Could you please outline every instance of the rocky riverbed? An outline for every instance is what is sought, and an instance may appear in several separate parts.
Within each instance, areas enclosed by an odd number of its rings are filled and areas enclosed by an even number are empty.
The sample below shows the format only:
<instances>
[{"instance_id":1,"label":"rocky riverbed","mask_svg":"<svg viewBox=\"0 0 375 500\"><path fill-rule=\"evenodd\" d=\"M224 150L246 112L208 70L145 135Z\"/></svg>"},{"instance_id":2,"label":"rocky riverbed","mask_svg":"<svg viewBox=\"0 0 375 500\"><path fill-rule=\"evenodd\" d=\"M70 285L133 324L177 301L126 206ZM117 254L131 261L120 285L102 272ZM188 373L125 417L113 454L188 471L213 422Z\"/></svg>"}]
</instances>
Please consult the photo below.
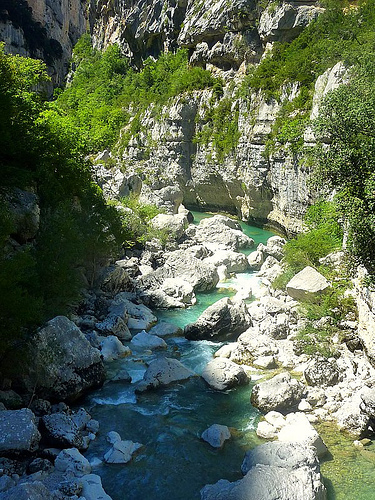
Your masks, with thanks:
<instances>
[{"instance_id":1,"label":"rocky riverbed","mask_svg":"<svg viewBox=\"0 0 375 500\"><path fill-rule=\"evenodd\" d=\"M329 460L331 449L313 426L329 422L352 435L353 448L369 445L375 411L374 370L356 337L358 326L355 321L346 321L342 331L350 331L351 342L346 344L336 339L336 357L327 359L300 353L296 348L296 338L304 323L299 314L299 299L323 294L329 283L313 269L306 269L289 284L286 292L274 290L270 283L281 271L283 239L275 235L255 247L253 239L244 234L236 221L220 215L203 220L197 225L188 224L188 212L181 209L177 215L156 216L155 225L166 229L173 237L164 249L157 240L148 242L144 251L132 251L103 272L95 292L88 292L76 316L54 318L37 334L32 360L27 372L0 394L3 403L0 421L0 499L110 499L100 483L110 484L112 498L146 498L147 487L162 496L169 490L182 500L198 497L199 493L189 490L190 475L199 477L202 499L271 499L275 493L284 500L325 499L327 492L320 473L319 460ZM221 284L225 292L220 299L182 323L158 321L158 317L186 313L202 294L214 293ZM154 464L161 455L175 463L176 474L171 485L160 469L157 482L143 465L149 458ZM104 387L84 400L86 409L75 406L74 400L102 385L106 378ZM251 280L237 280L230 289L224 287L233 275L243 276L250 272L258 274ZM166 450L174 443L181 453ZM236 395L241 395L241 406L236 403ZM185 469L187 478L177 480ZM204 469L207 457L212 465ZM192 424L192 415L201 413Z\"/></svg>"}]
</instances>

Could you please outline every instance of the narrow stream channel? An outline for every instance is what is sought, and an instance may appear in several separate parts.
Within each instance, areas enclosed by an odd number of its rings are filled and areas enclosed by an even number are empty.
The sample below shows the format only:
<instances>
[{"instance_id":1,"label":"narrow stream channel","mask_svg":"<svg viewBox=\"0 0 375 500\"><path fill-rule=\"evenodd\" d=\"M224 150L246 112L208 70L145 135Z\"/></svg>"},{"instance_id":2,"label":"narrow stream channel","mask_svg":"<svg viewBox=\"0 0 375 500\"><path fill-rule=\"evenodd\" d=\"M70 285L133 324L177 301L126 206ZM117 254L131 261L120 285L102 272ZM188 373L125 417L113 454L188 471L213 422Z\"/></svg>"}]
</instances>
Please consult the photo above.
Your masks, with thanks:
<instances>
[{"instance_id":1,"label":"narrow stream channel","mask_svg":"<svg viewBox=\"0 0 375 500\"><path fill-rule=\"evenodd\" d=\"M148 362L156 357L157 353L148 356L135 354L107 365L109 378L121 368L125 368L132 377L132 383L120 382L108 382L104 387L88 396L83 403L93 417L100 422L100 433L87 452L86 457L95 464L93 471L101 476L104 488L114 500L200 500L199 490L206 484L214 483L223 478L232 481L241 478L240 467L246 450L263 442L254 434L260 413L249 404L252 384L231 391L221 392L210 390L202 379L197 378L156 391L135 396L133 384L142 378ZM337 436L337 431L331 427L325 427L323 435L334 459L322 467L329 491L328 500L375 500L375 489L369 485L375 485L374 454L368 451L361 452L353 447L352 442L343 436ZM159 320L167 321L182 327L196 319L208 306L222 297L234 295L233 288L244 280L251 280L253 288L257 286L257 278L250 273L243 273L233 280L219 285L215 292L197 295L198 303L193 307L183 310L160 310L155 312ZM223 344L206 341L189 341L181 337L167 339L169 357L176 357L199 375L214 352ZM131 462L125 465L106 465L101 462L104 454L110 447L106 440L106 434L113 430L119 433L122 439L142 443L144 446ZM220 451L200 440L200 434L213 423L228 425L232 431L232 437ZM272 233L243 224L244 232L255 240L256 245L260 242L265 243ZM194 214L197 220L210 214Z\"/></svg>"}]
</instances>

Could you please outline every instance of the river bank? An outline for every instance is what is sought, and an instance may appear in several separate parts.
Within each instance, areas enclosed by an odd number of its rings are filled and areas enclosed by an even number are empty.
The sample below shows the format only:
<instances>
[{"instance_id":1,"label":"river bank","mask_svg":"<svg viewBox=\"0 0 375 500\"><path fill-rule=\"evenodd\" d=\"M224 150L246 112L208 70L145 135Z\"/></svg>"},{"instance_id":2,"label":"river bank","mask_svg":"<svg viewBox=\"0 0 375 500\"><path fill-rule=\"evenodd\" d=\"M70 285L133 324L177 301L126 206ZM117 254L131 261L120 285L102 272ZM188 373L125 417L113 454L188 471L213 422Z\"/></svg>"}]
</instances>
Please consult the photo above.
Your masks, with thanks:
<instances>
[{"instance_id":1,"label":"river bank","mask_svg":"<svg viewBox=\"0 0 375 500\"><path fill-rule=\"evenodd\" d=\"M135 264L143 269L142 281L148 276L146 301L165 301L167 297L190 304L197 298L198 304L187 308L154 310L155 315L142 306L136 313L131 304L140 306L139 295L135 297L123 274L112 272L112 279L106 281L106 292L99 294L104 313L98 313L99 297L88 297L85 313L74 319L95 348L100 348L102 354L107 360L107 384L82 402L96 421L100 421L100 429L97 439L93 440L85 454L91 463L92 470L102 478L105 489L114 500L165 497L173 491L174 497L183 500L198 498L199 490L206 484L224 478L230 481L238 481L242 476L240 468L245 451L262 442L256 434L260 413L250 405L251 388L262 378L268 379L281 371L292 370L299 380L303 375L310 359L280 348L293 345L293 333L298 327L293 301L279 293L275 295L268 286L272 267L279 263L263 267L263 287L253 273L237 273L237 278L215 283L211 292L207 292L207 283L213 283L217 280L215 273L223 264L217 261L211 270L212 262L198 273L190 248L195 246L194 253L201 252L200 263L224 251L218 247L202 258L202 248L197 248L196 229L186 227L193 245L182 242L189 254L188 274L185 265L175 269L177 276L186 275L194 277L195 284L190 284L192 290L185 284L181 294L181 282L169 282L169 288L162 287L166 279L173 280L170 266L158 286L164 292L150 294L150 286L158 282L161 268L166 268L170 254L179 250L164 251L147 249L143 254L129 256L121 262L131 280L136 279ZM150 325L141 325L148 331L156 319L172 322L175 330L194 323L206 307L220 298L250 291L249 282L260 302L245 301L246 308L252 312L249 324L244 326L244 332L258 327L266 320L249 355L246 342L234 342L226 353L224 359L234 358L251 378L250 384L232 390L216 391L198 376L154 392L135 393L136 387L144 377L148 366L154 361L165 355L178 360L187 368L199 376L223 343L220 339L189 341L180 336L163 335L163 327L154 338L163 337L166 344L159 350L150 344L136 345L135 334L141 330L139 321L148 321ZM349 380L347 373L340 383L340 400L332 387L322 384L329 398L321 405L306 407L303 411L314 416L317 423L320 411L322 421L331 420L330 414L338 410L323 408L330 403L342 408L364 379L368 385L373 375L362 354L356 353L358 385L350 378L351 390L345 394L342 389ZM103 455L111 448L105 436L112 431L118 432L122 439L142 444L130 463L118 465L103 463ZM231 438L219 451L200 439L202 432L213 423L227 425L231 431ZM125 340L126 329L122 323L107 320L126 303L126 320L132 334ZM296 410L302 400L313 402L311 395L317 388L304 386L300 399L282 411L286 413ZM235 237L224 240L223 230L214 232L217 245L225 244L236 246L240 240L252 243L235 232ZM336 483L331 488L328 480L328 499L352 498L341 496L338 471ZM274 357L275 368L259 367L259 357ZM280 330L287 331L286 338L276 339L271 327L275 318ZM344 449L350 449L351 456L360 457L368 452L356 451L351 439ZM359 484L353 484L353 498L372 498L362 495ZM268 308L263 317L254 313L259 304ZM274 352L265 353L260 340L265 339ZM203 246L213 244L206 226ZM229 261L226 253L225 268L238 264L238 257ZM354 419L361 415L359 404L353 408ZM269 235L256 229L264 243ZM49 474L45 470L38 478L45 481ZM278 323L276 318L286 314L288 319ZM61 408L56 413L70 414L68 409ZM263 350L260 355L254 356L254 349ZM194 291L194 287L204 289L205 293ZM96 498L86 492L85 499ZM120 343L111 333L123 338ZM365 368L369 370L368 377L363 377ZM108 335L104 340L97 333ZM335 466L326 468L334 473ZM126 284L127 291L119 291ZM222 267L219 272L224 275L225 271ZM347 359L346 352L340 358ZM335 433L331 429L327 436ZM103 308L104 300L108 309Z\"/></svg>"}]
</instances>

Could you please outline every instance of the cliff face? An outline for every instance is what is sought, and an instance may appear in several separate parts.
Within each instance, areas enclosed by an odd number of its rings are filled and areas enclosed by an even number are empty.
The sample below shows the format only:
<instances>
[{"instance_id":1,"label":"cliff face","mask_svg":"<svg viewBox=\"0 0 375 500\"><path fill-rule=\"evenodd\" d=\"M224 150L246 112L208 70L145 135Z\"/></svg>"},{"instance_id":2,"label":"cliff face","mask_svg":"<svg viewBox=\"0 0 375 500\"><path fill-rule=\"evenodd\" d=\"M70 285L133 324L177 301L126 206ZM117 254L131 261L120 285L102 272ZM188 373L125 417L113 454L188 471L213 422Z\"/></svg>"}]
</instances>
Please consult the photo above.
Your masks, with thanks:
<instances>
[{"instance_id":1,"label":"cliff face","mask_svg":"<svg viewBox=\"0 0 375 500\"><path fill-rule=\"evenodd\" d=\"M54 85L62 85L68 71L72 49L80 36L87 31L90 8L89 0L3 0L0 15L0 40L5 42L5 48L8 53L32 57L41 58L47 63Z\"/></svg>"},{"instance_id":2,"label":"cliff face","mask_svg":"<svg viewBox=\"0 0 375 500\"><path fill-rule=\"evenodd\" d=\"M156 57L164 51L182 47L188 48L191 63L209 68L224 81L224 95L215 95L210 91L201 91L175 99L160 112L152 110L140 117L140 130L123 150L120 159L128 173L140 173L143 180L142 194L147 200L147 193L170 185L177 186L182 191L184 202L189 207L223 210L238 214L242 219L262 223L267 222L290 233L300 232L302 225L301 219L311 199L307 184L308 171L287 145L266 155L266 142L280 110L280 104L273 100L267 102L260 96L255 94L243 99L239 90L248 64L256 64L275 41L287 41L298 35L305 26L322 11L311 0L271 3L265 8L265 3L253 0L130 0L17 0L6 0L8 9L1 13L0 33L9 51L44 58L53 72L53 82L60 84L66 75L72 48L79 36L89 28L96 47L103 49L116 42L136 66L149 55ZM233 122L236 136L232 150L220 155L215 148L213 139L204 141L198 139L209 128L208 115L209 109L228 107L224 120ZM290 99L298 93L298 87L285 89L284 99ZM20 17L17 13L22 8L24 15ZM325 91L319 88L316 95Z\"/></svg>"}]
</instances>

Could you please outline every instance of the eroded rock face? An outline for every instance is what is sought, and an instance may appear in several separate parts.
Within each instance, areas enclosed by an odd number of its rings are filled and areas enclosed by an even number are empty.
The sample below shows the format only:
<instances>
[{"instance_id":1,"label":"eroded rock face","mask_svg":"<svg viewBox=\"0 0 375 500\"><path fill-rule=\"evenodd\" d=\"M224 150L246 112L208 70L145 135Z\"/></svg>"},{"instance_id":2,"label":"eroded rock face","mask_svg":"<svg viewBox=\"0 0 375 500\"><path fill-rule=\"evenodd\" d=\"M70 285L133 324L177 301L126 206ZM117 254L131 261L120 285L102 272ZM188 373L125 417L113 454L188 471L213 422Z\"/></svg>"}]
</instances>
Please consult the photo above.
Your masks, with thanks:
<instances>
[{"instance_id":1,"label":"eroded rock face","mask_svg":"<svg viewBox=\"0 0 375 500\"><path fill-rule=\"evenodd\" d=\"M93 348L80 330L74 323L64 316L58 316L51 320L36 334L30 355L29 372L29 381L41 397L46 399L65 400L73 400L89 389L101 385L105 377L104 367L98 350Z\"/></svg>"}]
</instances>

